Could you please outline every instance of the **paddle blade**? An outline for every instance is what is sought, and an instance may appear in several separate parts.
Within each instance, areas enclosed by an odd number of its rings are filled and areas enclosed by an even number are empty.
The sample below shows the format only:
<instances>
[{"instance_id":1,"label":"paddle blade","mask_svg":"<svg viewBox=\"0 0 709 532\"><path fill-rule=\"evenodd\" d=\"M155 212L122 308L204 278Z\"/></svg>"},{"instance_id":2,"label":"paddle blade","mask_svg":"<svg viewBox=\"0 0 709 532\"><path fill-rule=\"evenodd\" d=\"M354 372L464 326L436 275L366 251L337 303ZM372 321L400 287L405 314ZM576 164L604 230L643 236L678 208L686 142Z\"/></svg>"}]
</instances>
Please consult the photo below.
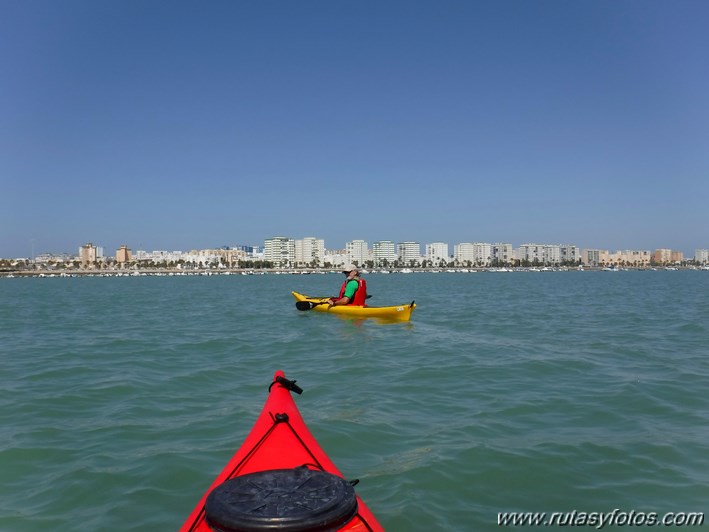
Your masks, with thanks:
<instances>
[{"instance_id":1,"label":"paddle blade","mask_svg":"<svg viewBox=\"0 0 709 532\"><path fill-rule=\"evenodd\" d=\"M296 308L301 311L307 311L312 309L315 305L316 304L310 301L298 301L294 304L296 304Z\"/></svg>"}]
</instances>

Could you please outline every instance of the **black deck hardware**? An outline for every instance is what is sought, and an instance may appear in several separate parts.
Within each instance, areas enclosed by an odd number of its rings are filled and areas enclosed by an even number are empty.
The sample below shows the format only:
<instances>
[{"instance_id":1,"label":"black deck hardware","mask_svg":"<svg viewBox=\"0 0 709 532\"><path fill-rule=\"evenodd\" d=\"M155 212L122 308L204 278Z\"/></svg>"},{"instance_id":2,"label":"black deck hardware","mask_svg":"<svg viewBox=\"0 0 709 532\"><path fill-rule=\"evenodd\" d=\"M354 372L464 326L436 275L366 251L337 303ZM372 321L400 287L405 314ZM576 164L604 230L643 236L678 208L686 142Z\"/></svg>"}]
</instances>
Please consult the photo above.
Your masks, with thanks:
<instances>
[{"instance_id":1,"label":"black deck hardware","mask_svg":"<svg viewBox=\"0 0 709 532\"><path fill-rule=\"evenodd\" d=\"M300 466L295 468L263 471L237 477L226 481L214 489L206 499L205 508L207 522L215 530L230 532L239 530L260 531L317 531L334 530L350 521L357 513L358 505L354 489L348 481L333 474Z\"/></svg>"},{"instance_id":2,"label":"black deck hardware","mask_svg":"<svg viewBox=\"0 0 709 532\"><path fill-rule=\"evenodd\" d=\"M283 386L287 389L297 394L302 394L303 390L296 384L297 380L290 380L286 378L279 375L269 386L269 392L274 384L277 382Z\"/></svg>"}]
</instances>

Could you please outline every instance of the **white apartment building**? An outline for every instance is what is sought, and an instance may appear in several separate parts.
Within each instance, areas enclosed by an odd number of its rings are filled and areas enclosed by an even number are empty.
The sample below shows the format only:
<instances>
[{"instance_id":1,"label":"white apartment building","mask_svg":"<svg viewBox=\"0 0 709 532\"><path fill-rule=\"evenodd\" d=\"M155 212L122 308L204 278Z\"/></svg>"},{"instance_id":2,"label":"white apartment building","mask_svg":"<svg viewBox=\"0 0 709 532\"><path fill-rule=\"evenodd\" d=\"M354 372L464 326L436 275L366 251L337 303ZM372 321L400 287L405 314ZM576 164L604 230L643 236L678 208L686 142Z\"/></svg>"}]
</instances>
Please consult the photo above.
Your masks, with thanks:
<instances>
[{"instance_id":1,"label":"white apartment building","mask_svg":"<svg viewBox=\"0 0 709 532\"><path fill-rule=\"evenodd\" d=\"M201 253L201 251L192 251L188 254L181 251L153 250L153 251L137 250L133 256L133 260L140 262L145 261L152 261L156 263L176 261L182 260L191 261Z\"/></svg>"},{"instance_id":2,"label":"white apartment building","mask_svg":"<svg viewBox=\"0 0 709 532\"><path fill-rule=\"evenodd\" d=\"M556 265L573 263L577 263L581 258L581 251L577 246L565 244L524 244L517 249L517 258L522 263L546 265Z\"/></svg>"},{"instance_id":3,"label":"white apartment building","mask_svg":"<svg viewBox=\"0 0 709 532\"><path fill-rule=\"evenodd\" d=\"M345 249L348 260L354 264L360 267L364 266L369 259L370 261L370 253L367 242L363 240L355 240L346 242Z\"/></svg>"},{"instance_id":4,"label":"white apartment building","mask_svg":"<svg viewBox=\"0 0 709 532\"><path fill-rule=\"evenodd\" d=\"M150 251L138 250L132 255L131 260L138 262L153 262L157 265L164 264L170 265L172 262L177 268L182 268L183 262L187 267L198 268L203 268L215 266L222 268L238 266L238 260L244 260L248 258L248 253L242 250L232 249L220 248L218 249L212 249L192 250L188 252L178 251L156 250Z\"/></svg>"},{"instance_id":5,"label":"white apartment building","mask_svg":"<svg viewBox=\"0 0 709 532\"><path fill-rule=\"evenodd\" d=\"M75 257L67 253L41 253L34 258L34 262L39 264L60 263L69 263L73 261Z\"/></svg>"},{"instance_id":6,"label":"white apartment building","mask_svg":"<svg viewBox=\"0 0 709 532\"><path fill-rule=\"evenodd\" d=\"M420 265L422 259L421 254L421 248L419 242L406 241L408 242L397 243L397 256L400 262L404 266L411 266Z\"/></svg>"},{"instance_id":7,"label":"white apartment building","mask_svg":"<svg viewBox=\"0 0 709 532\"><path fill-rule=\"evenodd\" d=\"M509 243L495 243L491 245L491 258L492 264L509 264L513 263L515 259L515 255L513 246Z\"/></svg>"},{"instance_id":8,"label":"white apartment building","mask_svg":"<svg viewBox=\"0 0 709 532\"><path fill-rule=\"evenodd\" d=\"M482 243L478 242L473 244L474 254L475 258L475 262L477 265L484 266L490 265L492 261L492 245L488 243Z\"/></svg>"},{"instance_id":9,"label":"white apartment building","mask_svg":"<svg viewBox=\"0 0 709 532\"><path fill-rule=\"evenodd\" d=\"M454 261L456 265L465 266L471 266L475 263L474 247L474 243L459 243L454 246Z\"/></svg>"},{"instance_id":10,"label":"white apartment building","mask_svg":"<svg viewBox=\"0 0 709 532\"><path fill-rule=\"evenodd\" d=\"M351 261L350 260L344 250L326 250L324 258L324 264L329 264L333 267L338 268Z\"/></svg>"},{"instance_id":11,"label":"white apartment building","mask_svg":"<svg viewBox=\"0 0 709 532\"><path fill-rule=\"evenodd\" d=\"M191 263L195 267L217 267L221 268L232 267L238 264L239 258L245 258L245 252L238 250L233 250L221 248L215 249L192 250L188 253L174 252L172 254L166 255L165 259L169 262L182 259L187 263Z\"/></svg>"},{"instance_id":12,"label":"white apartment building","mask_svg":"<svg viewBox=\"0 0 709 532\"><path fill-rule=\"evenodd\" d=\"M560 250L560 258L562 263L578 263L581 258L581 254L580 250L577 246L565 244L559 246Z\"/></svg>"},{"instance_id":13,"label":"white apartment building","mask_svg":"<svg viewBox=\"0 0 709 532\"><path fill-rule=\"evenodd\" d=\"M324 240L313 237L305 237L307 238L295 240L295 263L299 266L320 266L324 263L325 251L325 247Z\"/></svg>"},{"instance_id":14,"label":"white apartment building","mask_svg":"<svg viewBox=\"0 0 709 532\"><path fill-rule=\"evenodd\" d=\"M425 260L430 262L431 265L436 266L447 265L449 261L449 247L447 243L439 242L430 243L425 245Z\"/></svg>"},{"instance_id":15,"label":"white apartment building","mask_svg":"<svg viewBox=\"0 0 709 532\"><path fill-rule=\"evenodd\" d=\"M705 249L696 249L695 252L694 258L695 262L699 263L700 264L705 264L709 263L709 250Z\"/></svg>"},{"instance_id":16,"label":"white apartment building","mask_svg":"<svg viewBox=\"0 0 709 532\"><path fill-rule=\"evenodd\" d=\"M459 243L454 248L454 259L456 264L464 266L483 266L490 265L492 258L492 245L488 243L483 243L478 242L474 243Z\"/></svg>"},{"instance_id":17,"label":"white apartment building","mask_svg":"<svg viewBox=\"0 0 709 532\"><path fill-rule=\"evenodd\" d=\"M543 245L528 243L529 244L524 244L518 247L517 252L517 259L523 264L529 263L530 264L542 264L546 263Z\"/></svg>"},{"instance_id":18,"label":"white apartment building","mask_svg":"<svg viewBox=\"0 0 709 532\"><path fill-rule=\"evenodd\" d=\"M557 244L539 244L530 243L521 245L517 250L517 258L522 264L526 263L544 265L560 265L562 261L567 259L562 258L562 248L573 248L573 250L566 249L563 254L572 254L579 255L578 249L574 246L564 246Z\"/></svg>"},{"instance_id":19,"label":"white apartment building","mask_svg":"<svg viewBox=\"0 0 709 532\"><path fill-rule=\"evenodd\" d=\"M271 263L276 267L290 267L295 261L295 240L291 238L278 236L264 241L264 260Z\"/></svg>"},{"instance_id":20,"label":"white apartment building","mask_svg":"<svg viewBox=\"0 0 709 532\"><path fill-rule=\"evenodd\" d=\"M372 246L372 255L375 266L384 266L393 265L397 258L395 246L393 242L389 240L380 241L374 242Z\"/></svg>"}]
</instances>

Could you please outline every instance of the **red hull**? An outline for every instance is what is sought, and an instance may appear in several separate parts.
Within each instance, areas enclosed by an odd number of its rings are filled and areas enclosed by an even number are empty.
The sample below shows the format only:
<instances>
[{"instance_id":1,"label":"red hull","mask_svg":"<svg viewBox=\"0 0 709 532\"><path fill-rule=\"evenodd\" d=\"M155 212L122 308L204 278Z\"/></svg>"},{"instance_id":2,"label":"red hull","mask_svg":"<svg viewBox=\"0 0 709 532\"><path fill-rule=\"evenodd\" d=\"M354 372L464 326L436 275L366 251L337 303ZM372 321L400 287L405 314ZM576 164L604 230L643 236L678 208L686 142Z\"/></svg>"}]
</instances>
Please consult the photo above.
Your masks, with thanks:
<instances>
[{"instance_id":1,"label":"red hull","mask_svg":"<svg viewBox=\"0 0 709 532\"><path fill-rule=\"evenodd\" d=\"M276 380L284 377L284 373L279 370L274 374L274 381L263 409L249 435L201 499L181 528L182 532L212 531L205 519L205 502L209 494L218 486L230 479L252 473L270 470L286 469L307 465L309 469L320 470L342 477L341 473L321 448L307 427L300 414L288 388ZM382 531L384 530L357 494L357 514L338 530L361 531ZM287 415L287 422L281 422L283 413Z\"/></svg>"}]
</instances>

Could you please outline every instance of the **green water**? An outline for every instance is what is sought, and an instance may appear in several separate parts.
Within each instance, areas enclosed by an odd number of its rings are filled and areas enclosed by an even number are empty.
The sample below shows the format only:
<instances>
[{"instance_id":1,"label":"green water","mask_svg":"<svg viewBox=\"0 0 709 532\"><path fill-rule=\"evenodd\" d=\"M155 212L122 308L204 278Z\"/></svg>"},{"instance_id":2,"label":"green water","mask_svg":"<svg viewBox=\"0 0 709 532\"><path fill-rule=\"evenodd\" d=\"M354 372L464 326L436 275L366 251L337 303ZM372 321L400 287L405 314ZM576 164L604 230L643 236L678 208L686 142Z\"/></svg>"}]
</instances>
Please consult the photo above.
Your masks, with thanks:
<instances>
[{"instance_id":1,"label":"green water","mask_svg":"<svg viewBox=\"0 0 709 532\"><path fill-rule=\"evenodd\" d=\"M709 498L709 272L689 271L368 275L371 304L418 303L411 324L357 323L314 312L297 312L290 290L317 295L337 292L341 278L333 275L0 279L0 531L176 530L248 432L262 406L274 371L281 368L306 390L295 400L315 436L346 477L361 479L357 490L387 530L496 530L498 511L706 511Z\"/></svg>"}]
</instances>

